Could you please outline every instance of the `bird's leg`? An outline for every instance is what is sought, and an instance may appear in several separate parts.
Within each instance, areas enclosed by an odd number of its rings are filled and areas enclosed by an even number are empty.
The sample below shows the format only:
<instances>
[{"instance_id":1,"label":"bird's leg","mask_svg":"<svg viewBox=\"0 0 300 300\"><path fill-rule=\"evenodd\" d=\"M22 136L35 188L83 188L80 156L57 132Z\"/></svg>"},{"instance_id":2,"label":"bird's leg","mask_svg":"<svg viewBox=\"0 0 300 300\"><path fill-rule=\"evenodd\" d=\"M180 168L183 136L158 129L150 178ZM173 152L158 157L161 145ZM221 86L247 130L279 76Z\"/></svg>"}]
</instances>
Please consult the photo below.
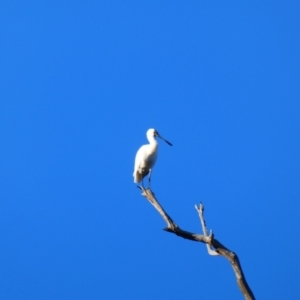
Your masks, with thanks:
<instances>
[{"instance_id":1,"label":"bird's leg","mask_svg":"<svg viewBox=\"0 0 300 300\"><path fill-rule=\"evenodd\" d=\"M140 171L142 178L142 186L144 189L143 177L144 179L143 172L145 170L141 169L141 173Z\"/></svg>"},{"instance_id":2,"label":"bird's leg","mask_svg":"<svg viewBox=\"0 0 300 300\"><path fill-rule=\"evenodd\" d=\"M142 178L142 186L144 189L143 177Z\"/></svg>"},{"instance_id":3,"label":"bird's leg","mask_svg":"<svg viewBox=\"0 0 300 300\"><path fill-rule=\"evenodd\" d=\"M148 187L150 190L150 185L151 177L152 169L149 169L148 183Z\"/></svg>"}]
</instances>

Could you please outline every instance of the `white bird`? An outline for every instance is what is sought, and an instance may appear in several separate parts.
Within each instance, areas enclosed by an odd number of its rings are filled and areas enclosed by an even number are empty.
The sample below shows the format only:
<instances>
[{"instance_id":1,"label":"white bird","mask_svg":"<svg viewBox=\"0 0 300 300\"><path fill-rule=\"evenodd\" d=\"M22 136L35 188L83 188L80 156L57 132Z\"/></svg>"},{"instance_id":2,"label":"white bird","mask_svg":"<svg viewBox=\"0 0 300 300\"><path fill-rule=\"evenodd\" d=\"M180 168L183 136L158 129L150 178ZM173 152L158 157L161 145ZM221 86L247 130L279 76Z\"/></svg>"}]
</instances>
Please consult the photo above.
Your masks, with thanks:
<instances>
[{"instance_id":1,"label":"white bird","mask_svg":"<svg viewBox=\"0 0 300 300\"><path fill-rule=\"evenodd\" d=\"M166 140L161 136L159 134L155 129L149 129L146 134L149 142L149 144L144 145L140 147L140 148L137 152L135 159L134 172L133 171L134 182L138 184L141 180L143 186L143 179L148 173L149 175L148 179L149 181L149 185L150 187L150 182L151 172L157 158L158 143L154 137L158 137L165 141L168 145L172 146L172 144Z\"/></svg>"}]
</instances>

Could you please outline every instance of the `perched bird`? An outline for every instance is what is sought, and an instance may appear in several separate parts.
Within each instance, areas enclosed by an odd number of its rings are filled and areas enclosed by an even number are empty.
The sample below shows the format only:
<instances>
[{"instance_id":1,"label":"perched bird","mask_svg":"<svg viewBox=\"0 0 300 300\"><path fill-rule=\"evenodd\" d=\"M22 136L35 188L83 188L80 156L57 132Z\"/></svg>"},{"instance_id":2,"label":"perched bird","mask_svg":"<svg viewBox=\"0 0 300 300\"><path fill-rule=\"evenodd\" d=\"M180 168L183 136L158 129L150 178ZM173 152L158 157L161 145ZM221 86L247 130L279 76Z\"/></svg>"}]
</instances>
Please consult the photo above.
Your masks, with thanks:
<instances>
[{"instance_id":1,"label":"perched bird","mask_svg":"<svg viewBox=\"0 0 300 300\"><path fill-rule=\"evenodd\" d=\"M172 144L166 140L161 136L159 134L155 129L149 129L146 134L149 142L150 143L142 146L141 146L136 155L133 175L135 183L139 183L141 180L143 186L143 178L148 174L149 174L148 181L149 181L149 185L150 187L150 182L151 172L157 158L158 143L155 137L158 137L165 141L168 145L172 146Z\"/></svg>"}]
</instances>

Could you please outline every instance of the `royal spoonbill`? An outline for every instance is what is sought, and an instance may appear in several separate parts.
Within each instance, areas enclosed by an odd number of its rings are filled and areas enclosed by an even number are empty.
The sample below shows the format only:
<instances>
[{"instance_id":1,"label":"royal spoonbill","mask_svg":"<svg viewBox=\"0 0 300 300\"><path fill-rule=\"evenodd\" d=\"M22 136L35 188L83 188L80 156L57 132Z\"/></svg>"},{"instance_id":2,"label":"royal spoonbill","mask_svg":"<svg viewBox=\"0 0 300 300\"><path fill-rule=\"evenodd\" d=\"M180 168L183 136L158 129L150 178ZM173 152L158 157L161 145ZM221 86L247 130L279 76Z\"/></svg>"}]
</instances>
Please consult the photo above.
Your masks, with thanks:
<instances>
[{"instance_id":1,"label":"royal spoonbill","mask_svg":"<svg viewBox=\"0 0 300 300\"><path fill-rule=\"evenodd\" d=\"M153 168L157 158L158 147L158 143L155 137L158 137L163 140L169 145L172 146L172 144L165 139L154 129L149 129L146 134L149 142L149 144L144 145L140 147L140 148L137 152L135 159L134 172L133 171L134 182L138 184L141 180L143 186L143 179L148 173L149 175L148 179L149 183L149 187L150 185L150 180L152 168Z\"/></svg>"}]
</instances>

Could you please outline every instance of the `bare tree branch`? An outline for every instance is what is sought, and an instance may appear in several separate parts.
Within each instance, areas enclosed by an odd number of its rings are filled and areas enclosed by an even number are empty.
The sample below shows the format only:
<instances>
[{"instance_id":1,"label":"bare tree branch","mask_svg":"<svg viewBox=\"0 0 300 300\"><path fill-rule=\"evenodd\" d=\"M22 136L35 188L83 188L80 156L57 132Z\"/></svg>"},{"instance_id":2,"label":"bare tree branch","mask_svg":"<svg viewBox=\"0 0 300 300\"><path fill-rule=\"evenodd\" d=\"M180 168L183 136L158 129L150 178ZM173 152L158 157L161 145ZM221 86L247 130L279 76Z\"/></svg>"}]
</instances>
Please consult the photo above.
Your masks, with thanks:
<instances>
[{"instance_id":1,"label":"bare tree branch","mask_svg":"<svg viewBox=\"0 0 300 300\"><path fill-rule=\"evenodd\" d=\"M196 204L195 207L198 212L201 223L204 236L208 236L207 231L206 224L203 213L204 211L204 207L201 203L198 208ZM220 255L217 251L213 250L211 244L206 244L209 255L216 256ZM211 229L210 235L211 237L213 233Z\"/></svg>"},{"instance_id":2,"label":"bare tree branch","mask_svg":"<svg viewBox=\"0 0 300 300\"><path fill-rule=\"evenodd\" d=\"M168 232L173 233L183 238L198 242L206 243L209 255L220 255L225 257L230 263L234 271L236 277L237 283L243 295L246 300L256 300L247 282L243 272L237 255L233 252L228 249L217 240L214 237L212 232L208 235L205 221L203 213L204 209L203 205L201 203L196 209L198 212L202 227L204 235L193 233L183 230L176 224L159 203L154 194L150 189L145 189L144 187L138 186L142 191L142 195L150 202L166 222L167 226L164 230Z\"/></svg>"}]
</instances>

